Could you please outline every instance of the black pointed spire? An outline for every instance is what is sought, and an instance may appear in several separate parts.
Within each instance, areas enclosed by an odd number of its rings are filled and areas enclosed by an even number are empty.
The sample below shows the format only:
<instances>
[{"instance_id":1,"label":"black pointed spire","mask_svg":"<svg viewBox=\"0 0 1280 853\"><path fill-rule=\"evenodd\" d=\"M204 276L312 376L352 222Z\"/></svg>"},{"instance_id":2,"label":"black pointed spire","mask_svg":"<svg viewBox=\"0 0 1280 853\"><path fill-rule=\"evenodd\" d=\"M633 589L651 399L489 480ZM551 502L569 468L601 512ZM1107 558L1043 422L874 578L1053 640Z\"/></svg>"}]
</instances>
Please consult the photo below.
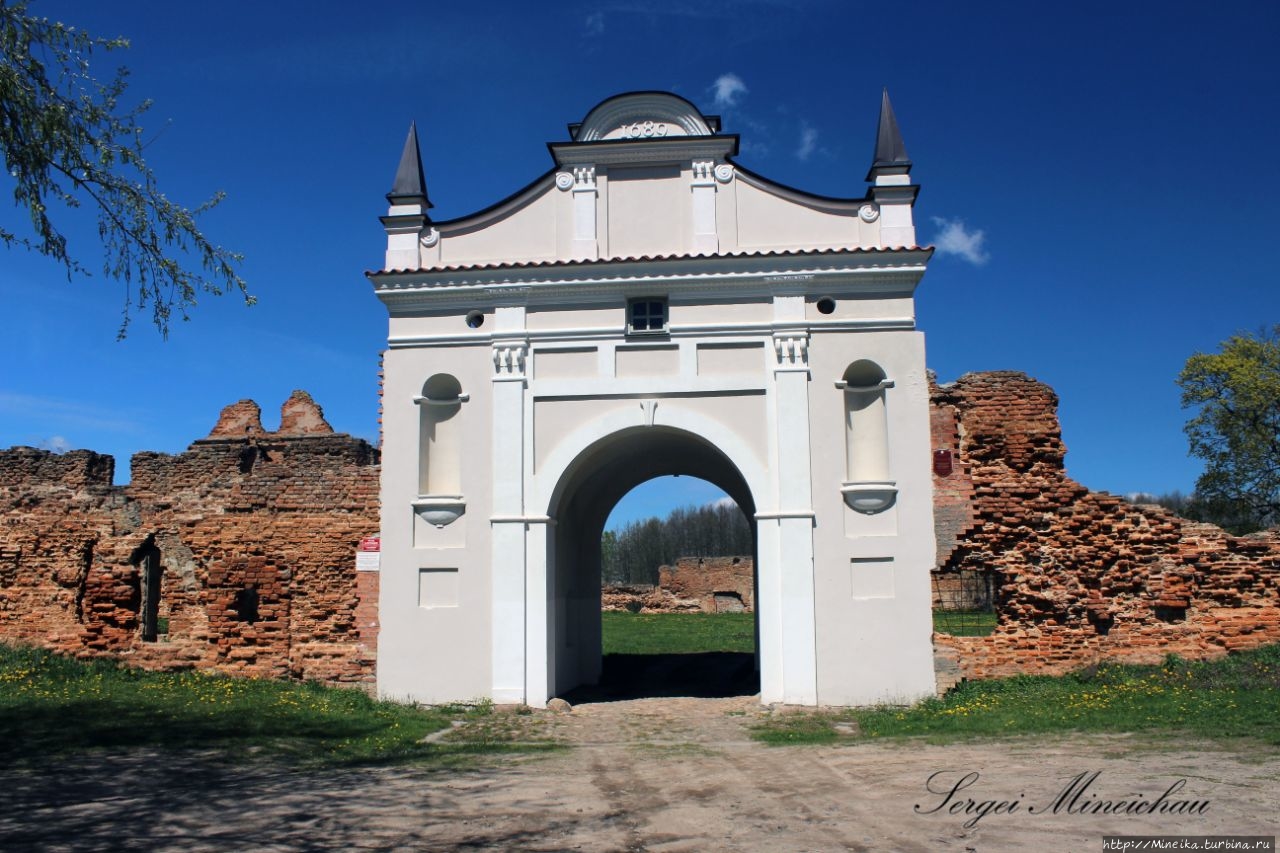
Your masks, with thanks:
<instances>
[{"instance_id":1,"label":"black pointed spire","mask_svg":"<svg viewBox=\"0 0 1280 853\"><path fill-rule=\"evenodd\" d=\"M393 204L410 204L417 203L429 208L433 206L428 197L416 130L416 122L412 122L410 127L391 191L387 194L388 201Z\"/></svg>"},{"instance_id":2,"label":"black pointed spire","mask_svg":"<svg viewBox=\"0 0 1280 853\"><path fill-rule=\"evenodd\" d=\"M875 151L871 168L867 180L873 180L878 170L884 170L904 174L909 172L912 164L907 154L886 87L883 91Z\"/></svg>"}]
</instances>

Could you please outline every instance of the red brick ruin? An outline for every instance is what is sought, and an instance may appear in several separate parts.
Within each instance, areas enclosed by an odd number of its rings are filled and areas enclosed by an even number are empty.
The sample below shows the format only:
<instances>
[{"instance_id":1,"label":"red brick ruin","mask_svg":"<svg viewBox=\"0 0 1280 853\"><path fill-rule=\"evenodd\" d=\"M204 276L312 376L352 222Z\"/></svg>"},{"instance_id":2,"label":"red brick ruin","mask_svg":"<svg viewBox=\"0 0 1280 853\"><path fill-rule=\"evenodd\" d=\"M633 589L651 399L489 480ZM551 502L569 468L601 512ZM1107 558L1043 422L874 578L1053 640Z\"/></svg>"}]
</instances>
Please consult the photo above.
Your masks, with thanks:
<instances>
[{"instance_id":1,"label":"red brick ruin","mask_svg":"<svg viewBox=\"0 0 1280 853\"><path fill-rule=\"evenodd\" d=\"M227 406L210 435L179 455L135 454L130 485L112 486L114 460L89 451L51 452L21 447L0 452L0 638L84 656L109 655L148 668L199 668L232 674L372 685L377 641L377 571L356 571L357 543L378 530L379 451L363 440L332 432L319 407L302 391L285 402L278 431L266 432L252 400ZM1023 673L1059 673L1104 660L1156 662L1169 652L1198 659L1280 640L1280 531L1236 538L1217 528L1087 489L1066 476L1055 392L1019 372L969 374L932 390L938 600L977 585L993 594L998 623L989 637L934 636L940 688L968 679ZM751 560L747 558L693 558L662 569L658 588L606 591L604 607L715 612L754 608Z\"/></svg>"},{"instance_id":2,"label":"red brick ruin","mask_svg":"<svg viewBox=\"0 0 1280 853\"><path fill-rule=\"evenodd\" d=\"M680 557L674 566L660 566L658 585L638 584L605 586L602 591L602 609L652 613L681 612L754 612L754 562L750 556Z\"/></svg>"},{"instance_id":3,"label":"red brick ruin","mask_svg":"<svg viewBox=\"0 0 1280 853\"><path fill-rule=\"evenodd\" d=\"M0 637L84 656L111 654L133 665L166 669L194 667L238 675L311 679L335 683L373 683L376 646L377 573L354 570L358 541L378 531L379 455L366 441L334 433L309 395L299 390L285 403L278 432L263 430L258 406L247 399L226 408L211 434L178 456L143 452L132 457L132 483L113 487L113 458L84 450L57 455L23 446L0 452Z\"/></svg>"},{"instance_id":4,"label":"red brick ruin","mask_svg":"<svg viewBox=\"0 0 1280 853\"><path fill-rule=\"evenodd\" d=\"M1214 526L1183 519L1159 507L1134 504L1110 494L1092 492L1066 476L1056 395L1051 388L1017 372L967 374L952 384L932 388L932 429L936 464L939 451L950 456L950 473L942 477L937 463L934 474L940 585L964 573L990 576L999 622L989 637L934 636L940 689L961 679L1027 674L1058 674L1106 660L1156 664L1170 653L1200 660L1280 640L1280 530L1237 538Z\"/></svg>"}]
</instances>

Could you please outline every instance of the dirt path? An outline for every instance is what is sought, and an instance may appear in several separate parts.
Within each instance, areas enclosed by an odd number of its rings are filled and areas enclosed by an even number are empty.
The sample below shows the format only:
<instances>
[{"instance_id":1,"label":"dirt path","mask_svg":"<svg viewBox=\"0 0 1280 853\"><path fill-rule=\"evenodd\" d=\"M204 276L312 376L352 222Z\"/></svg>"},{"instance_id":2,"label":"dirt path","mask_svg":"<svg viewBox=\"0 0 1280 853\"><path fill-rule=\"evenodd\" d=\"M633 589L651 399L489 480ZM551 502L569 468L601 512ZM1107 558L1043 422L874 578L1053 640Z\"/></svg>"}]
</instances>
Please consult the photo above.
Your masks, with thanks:
<instances>
[{"instance_id":1,"label":"dirt path","mask_svg":"<svg viewBox=\"0 0 1280 853\"><path fill-rule=\"evenodd\" d=\"M769 748L750 741L747 728L766 712L746 698L638 700L578 706L572 713L498 716L496 725L519 727L526 737L553 736L573 745L556 753L515 758L466 772L381 767L313 775L199 762L178 768L148 753L67 762L38 774L0 771L0 848L8 850L531 850L637 851L1101 851L1103 834L1276 834L1280 804L1280 750L1234 752L1203 744L1155 745L1124 736L1031 740L951 746L851 743L828 747ZM943 792L970 771L980 775L960 797L1019 801L1013 813L989 813L967 828L970 815L920 814L942 802L925 784ZM1182 779L1185 784L1165 800L1207 803L1202 814L1080 814L1078 807L1104 800L1154 800ZM1098 772L1070 813L1052 802L1075 776Z\"/></svg>"}]
</instances>

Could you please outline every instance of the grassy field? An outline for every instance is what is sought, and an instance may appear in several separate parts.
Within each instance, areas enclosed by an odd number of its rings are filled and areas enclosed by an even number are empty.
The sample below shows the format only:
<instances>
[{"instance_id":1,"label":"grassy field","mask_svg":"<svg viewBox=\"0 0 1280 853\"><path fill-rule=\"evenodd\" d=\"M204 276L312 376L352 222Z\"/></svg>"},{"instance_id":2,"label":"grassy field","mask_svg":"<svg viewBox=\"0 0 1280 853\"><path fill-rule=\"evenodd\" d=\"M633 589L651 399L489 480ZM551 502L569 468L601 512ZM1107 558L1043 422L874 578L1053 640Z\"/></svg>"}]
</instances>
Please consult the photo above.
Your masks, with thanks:
<instances>
[{"instance_id":1,"label":"grassy field","mask_svg":"<svg viewBox=\"0 0 1280 853\"><path fill-rule=\"evenodd\" d=\"M506 750L501 742L423 743L422 737L449 727L453 721L491 714L489 704L424 708L373 700L360 690L256 679L236 679L194 672L156 673L123 667L107 661L81 662L40 650L0 645L0 762L9 764L97 747L150 747L170 749L215 749L230 758L259 757L311 765L416 761L454 763L465 755Z\"/></svg>"},{"instance_id":2,"label":"grassy field","mask_svg":"<svg viewBox=\"0 0 1280 853\"><path fill-rule=\"evenodd\" d=\"M993 632L997 623L997 614L991 611L948 610L933 610L933 628L935 632L946 633L955 636L987 636Z\"/></svg>"},{"instance_id":3,"label":"grassy field","mask_svg":"<svg viewBox=\"0 0 1280 853\"><path fill-rule=\"evenodd\" d=\"M106 661L80 662L39 650L0 645L0 762L18 764L91 748L139 747L213 750L230 759L260 758L320 766L360 763L418 762L456 764L482 754L553 746L517 743L487 703L423 708L373 700L361 691L279 681L229 678L195 672L157 673L131 669ZM1280 644L1210 662L1190 662L1171 657L1162 666L1103 665L1064 677L1023 677L965 683L942 699L932 698L913 706L788 713L773 716L756 730L755 737L770 744L829 743L855 736L863 738L925 737L937 741L1021 734L1085 732L1143 732L1280 744ZM602 613L604 654L631 655L753 651L753 614L642 614ZM458 733L475 735L423 743L424 737L464 720L474 723Z\"/></svg>"},{"instance_id":4,"label":"grassy field","mask_svg":"<svg viewBox=\"0 0 1280 853\"><path fill-rule=\"evenodd\" d=\"M602 645L604 654L658 654L720 652L754 652L754 613L699 613L635 614L624 611L602 613Z\"/></svg>"},{"instance_id":5,"label":"grassy field","mask_svg":"<svg viewBox=\"0 0 1280 853\"><path fill-rule=\"evenodd\" d=\"M1144 732L1173 735L1186 734L1215 739L1250 739L1280 746L1280 644L1214 661L1190 662L1171 657L1161 666L1104 665L1063 677L1021 677L965 683L942 699L932 698L910 708L891 707L777 715L755 731L758 739L771 744L828 743L842 739L841 730L858 732L864 738L923 736L935 741L1018 734L1085 732Z\"/></svg>"},{"instance_id":6,"label":"grassy field","mask_svg":"<svg viewBox=\"0 0 1280 853\"><path fill-rule=\"evenodd\" d=\"M715 651L750 652L754 650L754 615L749 613L699 613L635 614L624 611L602 612L604 654L646 654L691 653ZM938 611L934 612L934 630L958 636L986 636L995 629L997 614L987 611Z\"/></svg>"}]
</instances>

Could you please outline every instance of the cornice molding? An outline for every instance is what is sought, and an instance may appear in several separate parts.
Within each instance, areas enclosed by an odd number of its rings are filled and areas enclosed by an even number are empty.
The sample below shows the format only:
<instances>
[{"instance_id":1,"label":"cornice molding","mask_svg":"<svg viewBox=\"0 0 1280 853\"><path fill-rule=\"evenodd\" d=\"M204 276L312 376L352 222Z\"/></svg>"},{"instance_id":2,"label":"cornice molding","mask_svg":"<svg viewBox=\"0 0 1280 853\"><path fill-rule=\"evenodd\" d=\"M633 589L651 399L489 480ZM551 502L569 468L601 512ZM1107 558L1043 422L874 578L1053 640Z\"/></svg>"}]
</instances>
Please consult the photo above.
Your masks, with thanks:
<instances>
[{"instance_id":1,"label":"cornice molding","mask_svg":"<svg viewBox=\"0 0 1280 853\"><path fill-rule=\"evenodd\" d=\"M581 165L601 166L710 160L722 161L736 154L739 139L735 136L687 136L645 139L627 139L585 143L577 142L549 143L548 147L557 165L566 168Z\"/></svg>"},{"instance_id":2,"label":"cornice molding","mask_svg":"<svg viewBox=\"0 0 1280 853\"><path fill-rule=\"evenodd\" d=\"M780 330L778 324L768 321L738 323L672 324L664 338L674 341L686 339L731 338L736 340L755 342L779 335L794 336L802 332L801 328ZM914 318L896 317L808 321L803 327L811 337L827 334L855 332L910 331L915 329ZM545 342L580 343L594 341L616 341L625 338L625 327L621 323L617 326L533 329L524 332L531 346ZM391 335L387 345L392 349L471 346L486 347L502 343L495 335L467 334Z\"/></svg>"},{"instance_id":3,"label":"cornice molding","mask_svg":"<svg viewBox=\"0 0 1280 853\"><path fill-rule=\"evenodd\" d=\"M746 170L738 167L736 175L741 182L756 189L795 204L830 213L846 214L852 216L858 215L861 207L869 200L864 197L843 199L818 195L783 185Z\"/></svg>"},{"instance_id":4,"label":"cornice molding","mask_svg":"<svg viewBox=\"0 0 1280 853\"><path fill-rule=\"evenodd\" d=\"M666 261L643 261L466 271L432 270L372 274L376 294L394 317L429 308L474 308L477 303L549 305L601 301L620 296L693 294L737 300L772 296L780 293L869 294L911 296L924 273L929 250L904 250L900 252L744 257L699 257Z\"/></svg>"}]
</instances>

